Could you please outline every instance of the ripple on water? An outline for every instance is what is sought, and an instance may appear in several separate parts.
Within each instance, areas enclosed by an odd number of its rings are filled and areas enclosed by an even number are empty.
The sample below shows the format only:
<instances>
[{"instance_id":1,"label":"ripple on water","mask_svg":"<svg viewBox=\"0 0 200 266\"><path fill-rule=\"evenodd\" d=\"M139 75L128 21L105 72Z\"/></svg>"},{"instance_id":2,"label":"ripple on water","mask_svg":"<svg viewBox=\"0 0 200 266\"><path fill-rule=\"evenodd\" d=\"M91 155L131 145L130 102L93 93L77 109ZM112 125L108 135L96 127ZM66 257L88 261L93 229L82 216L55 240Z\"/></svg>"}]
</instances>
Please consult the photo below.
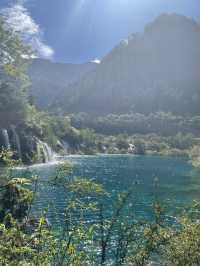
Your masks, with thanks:
<instances>
[{"instance_id":1,"label":"ripple on water","mask_svg":"<svg viewBox=\"0 0 200 266\"><path fill-rule=\"evenodd\" d=\"M76 155L63 157L61 161L55 162L45 165L37 165L29 167L30 173L27 172L27 175L31 175L31 171L39 175L44 180L53 175L58 164L67 160L73 164L73 175L85 178L86 177L94 179L98 183L102 184L107 191L111 194L111 199L114 199L118 193L132 189L133 200L130 207L130 211L134 211L136 217L149 218L152 216L152 203L155 197L155 188L154 183L155 177L158 178L158 186L156 190L157 197L171 210L175 211L177 207L181 207L186 204L190 204L194 199L200 199L199 193L200 179L195 178L192 174L192 168L185 160L167 157L149 156L114 155L84 156L79 156ZM50 217L55 217L55 213L60 218L62 218L66 203L67 198L64 189L52 187L47 184L40 186L38 196L35 202L35 210L40 211L46 207L51 206L49 213ZM109 203L105 201L105 208L111 211Z\"/></svg>"}]
</instances>

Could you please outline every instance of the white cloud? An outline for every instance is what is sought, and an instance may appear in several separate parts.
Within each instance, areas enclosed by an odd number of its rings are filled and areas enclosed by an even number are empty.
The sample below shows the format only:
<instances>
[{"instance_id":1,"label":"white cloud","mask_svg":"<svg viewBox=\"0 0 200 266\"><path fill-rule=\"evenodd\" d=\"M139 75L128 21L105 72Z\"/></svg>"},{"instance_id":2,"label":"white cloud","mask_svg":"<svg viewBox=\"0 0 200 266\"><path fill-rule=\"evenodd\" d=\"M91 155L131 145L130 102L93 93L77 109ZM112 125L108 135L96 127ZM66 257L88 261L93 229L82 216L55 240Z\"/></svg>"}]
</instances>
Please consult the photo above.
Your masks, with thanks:
<instances>
[{"instance_id":1,"label":"white cloud","mask_svg":"<svg viewBox=\"0 0 200 266\"><path fill-rule=\"evenodd\" d=\"M97 59L95 59L90 62L94 63L99 64L101 63L101 60L100 60L96 58Z\"/></svg>"},{"instance_id":2,"label":"white cloud","mask_svg":"<svg viewBox=\"0 0 200 266\"><path fill-rule=\"evenodd\" d=\"M24 6L25 0L20 0L14 4L9 7L1 9L1 14L4 16L7 23L12 30L20 35L25 42L30 45L39 57L49 58L53 58L54 53L53 49L51 47L44 43L43 39L43 35L42 31L39 26L34 20L31 16L26 7Z\"/></svg>"},{"instance_id":3,"label":"white cloud","mask_svg":"<svg viewBox=\"0 0 200 266\"><path fill-rule=\"evenodd\" d=\"M128 46L129 42L129 39L123 39L121 42L122 45L127 46Z\"/></svg>"}]
</instances>

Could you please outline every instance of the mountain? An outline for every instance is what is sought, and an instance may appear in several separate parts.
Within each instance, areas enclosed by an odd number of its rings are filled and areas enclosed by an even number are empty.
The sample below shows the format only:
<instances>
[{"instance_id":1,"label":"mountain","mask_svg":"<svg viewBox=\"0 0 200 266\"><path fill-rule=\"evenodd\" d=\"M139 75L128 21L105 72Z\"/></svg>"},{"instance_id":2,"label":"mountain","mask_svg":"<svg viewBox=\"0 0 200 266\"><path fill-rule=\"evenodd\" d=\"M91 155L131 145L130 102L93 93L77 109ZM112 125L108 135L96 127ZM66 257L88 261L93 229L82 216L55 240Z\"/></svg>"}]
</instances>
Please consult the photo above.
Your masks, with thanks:
<instances>
[{"instance_id":1,"label":"mountain","mask_svg":"<svg viewBox=\"0 0 200 266\"><path fill-rule=\"evenodd\" d=\"M31 77L33 84L32 90L41 105L49 103L56 109L65 113L82 112L98 115L103 115L111 113L126 113L131 111L148 114L154 112L162 111L186 114L200 114L200 26L193 19L174 14L163 14L146 26L143 33L132 34L127 40L124 40L117 46L102 60L100 64L94 66L90 63L81 65L66 65L49 63L40 60L35 62L31 71Z\"/></svg>"},{"instance_id":2,"label":"mountain","mask_svg":"<svg viewBox=\"0 0 200 266\"><path fill-rule=\"evenodd\" d=\"M71 84L76 82L82 78L82 76L86 74L94 69L96 65L95 63L75 64L70 64L54 63L48 60L42 59L34 59L30 65L28 72L30 78L31 84L30 92L31 96L33 96L36 103L40 108L46 108L54 103L55 98L59 95L61 98L64 93L67 98L68 92L67 87Z\"/></svg>"}]
</instances>

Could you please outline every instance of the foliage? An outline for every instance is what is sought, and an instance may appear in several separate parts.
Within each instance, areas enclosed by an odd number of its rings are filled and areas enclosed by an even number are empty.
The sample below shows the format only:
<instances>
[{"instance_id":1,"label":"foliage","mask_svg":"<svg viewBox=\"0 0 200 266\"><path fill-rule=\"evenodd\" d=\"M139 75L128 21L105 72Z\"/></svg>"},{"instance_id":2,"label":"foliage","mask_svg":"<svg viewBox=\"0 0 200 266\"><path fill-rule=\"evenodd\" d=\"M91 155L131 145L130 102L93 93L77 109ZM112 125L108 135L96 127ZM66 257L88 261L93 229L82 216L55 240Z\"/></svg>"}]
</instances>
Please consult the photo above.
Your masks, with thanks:
<instances>
[{"instance_id":1,"label":"foliage","mask_svg":"<svg viewBox=\"0 0 200 266\"><path fill-rule=\"evenodd\" d=\"M145 144L141 139L140 141L139 139L134 142L135 147L135 151L136 153L141 155L145 154Z\"/></svg>"},{"instance_id":2,"label":"foliage","mask_svg":"<svg viewBox=\"0 0 200 266\"><path fill-rule=\"evenodd\" d=\"M65 117L61 116L49 115L48 113L41 111L40 112L33 106L29 106L27 110L26 128L36 136L49 144L53 149L57 151L62 148L63 144L67 143L71 148L72 151L77 151L81 149L86 153L92 152L95 146L96 136L93 130L83 129L79 130L71 126L71 122L69 117L65 116Z\"/></svg>"},{"instance_id":3,"label":"foliage","mask_svg":"<svg viewBox=\"0 0 200 266\"><path fill-rule=\"evenodd\" d=\"M125 132L129 135L140 134L152 134L154 133L161 136L172 136L176 135L180 132L184 133L192 133L198 136L200 126L199 122L200 120L198 116L186 116L176 115L171 113L159 112L147 114L137 113L133 113L121 114L110 114L106 116L93 116L89 114L84 113L72 114L71 116L72 126L79 128L91 128L95 130L95 132L106 135L115 135L120 134Z\"/></svg>"},{"instance_id":4,"label":"foliage","mask_svg":"<svg viewBox=\"0 0 200 266\"><path fill-rule=\"evenodd\" d=\"M0 122L2 126L6 127L10 124L17 124L21 123L25 119L26 113L26 107L28 103L26 90L29 84L28 77L26 72L27 64L27 60L25 60L24 56L28 56L32 53L29 47L23 45L17 34L12 31L4 18L0 15L0 115Z\"/></svg>"},{"instance_id":5,"label":"foliage","mask_svg":"<svg viewBox=\"0 0 200 266\"><path fill-rule=\"evenodd\" d=\"M129 147L129 143L127 141L128 136L125 134L121 135L120 134L117 138L116 143L117 141L116 145L119 150L124 150L122 149L127 150Z\"/></svg>"},{"instance_id":6,"label":"foliage","mask_svg":"<svg viewBox=\"0 0 200 266\"><path fill-rule=\"evenodd\" d=\"M0 166L6 167L10 167L17 166L20 162L16 160L13 159L13 153L12 151L3 149L4 150L0 151Z\"/></svg>"},{"instance_id":7,"label":"foliage","mask_svg":"<svg viewBox=\"0 0 200 266\"><path fill-rule=\"evenodd\" d=\"M177 135L170 137L169 136L167 141L170 146L174 148L181 149L179 150L187 149L192 147L194 143L194 136L191 134L184 134L180 132Z\"/></svg>"},{"instance_id":8,"label":"foliage","mask_svg":"<svg viewBox=\"0 0 200 266\"><path fill-rule=\"evenodd\" d=\"M13 82L2 82L0 79L0 122L2 127L7 128L9 125L14 124L18 124L23 123L23 122L26 117L26 100L24 95L16 86Z\"/></svg>"},{"instance_id":9,"label":"foliage","mask_svg":"<svg viewBox=\"0 0 200 266\"><path fill-rule=\"evenodd\" d=\"M192 162L192 165L197 168L200 168L200 148L199 146L195 146L191 151L190 153L190 157Z\"/></svg>"},{"instance_id":10,"label":"foliage","mask_svg":"<svg viewBox=\"0 0 200 266\"><path fill-rule=\"evenodd\" d=\"M170 230L168 230L168 232L162 232L162 234L168 234L170 236L170 240L168 244L166 246L162 247L162 252L165 259L165 265L186 265L190 266L195 265L199 265L200 261L200 251L199 247L200 241L200 224L199 220L193 221L192 222L189 218L185 217L180 220L180 226L183 228L179 231L170 232Z\"/></svg>"},{"instance_id":11,"label":"foliage","mask_svg":"<svg viewBox=\"0 0 200 266\"><path fill-rule=\"evenodd\" d=\"M30 185L30 180L25 179L21 178L15 178L11 180L8 183L2 187L1 188L1 192L0 215L0 219L1 221L7 218L7 213L9 213L13 218L21 220L22 219L26 216L29 206L32 202L33 193L29 190L24 187L25 186Z\"/></svg>"},{"instance_id":12,"label":"foliage","mask_svg":"<svg viewBox=\"0 0 200 266\"><path fill-rule=\"evenodd\" d=\"M132 188L127 192L120 195L113 204L113 211L108 217L104 204L105 200L107 205L109 200L109 196L101 185L97 184L90 180L70 177L72 175L70 164L60 165L54 178L50 180L52 186L62 186L68 195L63 220L59 227L59 231L54 231L53 227L49 226L48 217L48 210L45 209L41 217L30 217L30 208L36 195L37 186L40 185L40 181L34 186L36 190L28 188L32 180L21 178L10 178L0 192L1 198L1 209L5 212L1 215L0 234L0 258L2 265L25 265L38 266L49 265L63 266L67 265L74 266L108 265L112 262L115 265L133 265L137 266L152 263L160 265L189 265L194 266L200 264L200 217L199 213L200 209L200 204L196 201L193 206L182 213L175 223L169 223L162 208L155 197L154 208L154 219L150 221L140 220L136 221L133 214L129 212L129 203L133 201ZM88 222L88 217L94 218L93 222Z\"/></svg>"},{"instance_id":13,"label":"foliage","mask_svg":"<svg viewBox=\"0 0 200 266\"><path fill-rule=\"evenodd\" d=\"M32 52L29 47L26 46L22 44L22 42L16 32L12 32L14 31L10 28L10 25L6 22L6 18L1 15L0 18L0 53L1 51L0 58L0 63L1 71L3 66L4 71L10 76L14 77L23 81L27 80L27 76L25 75L25 71L27 64L27 60L24 59L26 59L32 55Z\"/></svg>"}]
</instances>

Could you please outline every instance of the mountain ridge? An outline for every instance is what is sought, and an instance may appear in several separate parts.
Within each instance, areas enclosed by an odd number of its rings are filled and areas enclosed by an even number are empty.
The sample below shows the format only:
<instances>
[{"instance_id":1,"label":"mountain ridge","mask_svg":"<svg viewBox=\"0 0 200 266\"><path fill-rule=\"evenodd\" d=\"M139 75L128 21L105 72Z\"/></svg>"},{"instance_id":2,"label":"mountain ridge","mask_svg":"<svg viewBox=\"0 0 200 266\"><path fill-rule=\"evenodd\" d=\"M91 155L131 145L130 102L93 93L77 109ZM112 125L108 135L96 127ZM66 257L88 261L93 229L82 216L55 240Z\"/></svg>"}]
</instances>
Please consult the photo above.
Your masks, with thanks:
<instances>
[{"instance_id":1,"label":"mountain ridge","mask_svg":"<svg viewBox=\"0 0 200 266\"><path fill-rule=\"evenodd\" d=\"M56 62L56 63L46 59L38 59L33 59L28 70L29 77L31 82L30 93L32 97L34 97L37 106L43 109L47 108L52 105L54 101L57 94L63 94L64 91L69 84L74 83L84 75L91 70L96 67L95 63L90 62L83 64L77 64L69 63L65 64Z\"/></svg>"},{"instance_id":2,"label":"mountain ridge","mask_svg":"<svg viewBox=\"0 0 200 266\"><path fill-rule=\"evenodd\" d=\"M123 40L106 56L102 60L100 64L80 75L74 73L78 78L74 81L67 84L63 90L61 95L56 94L56 99L54 98L51 106L54 105L54 110L60 110L64 113L83 112L99 115L113 113L124 113L132 111L135 112L148 113L160 111L169 111L177 113L181 112L185 113L200 114L199 104L200 98L199 86L200 82L200 77L198 69L200 69L200 26L193 19L175 14L163 14L147 25L142 33L132 34L127 40Z\"/></svg>"}]
</instances>

